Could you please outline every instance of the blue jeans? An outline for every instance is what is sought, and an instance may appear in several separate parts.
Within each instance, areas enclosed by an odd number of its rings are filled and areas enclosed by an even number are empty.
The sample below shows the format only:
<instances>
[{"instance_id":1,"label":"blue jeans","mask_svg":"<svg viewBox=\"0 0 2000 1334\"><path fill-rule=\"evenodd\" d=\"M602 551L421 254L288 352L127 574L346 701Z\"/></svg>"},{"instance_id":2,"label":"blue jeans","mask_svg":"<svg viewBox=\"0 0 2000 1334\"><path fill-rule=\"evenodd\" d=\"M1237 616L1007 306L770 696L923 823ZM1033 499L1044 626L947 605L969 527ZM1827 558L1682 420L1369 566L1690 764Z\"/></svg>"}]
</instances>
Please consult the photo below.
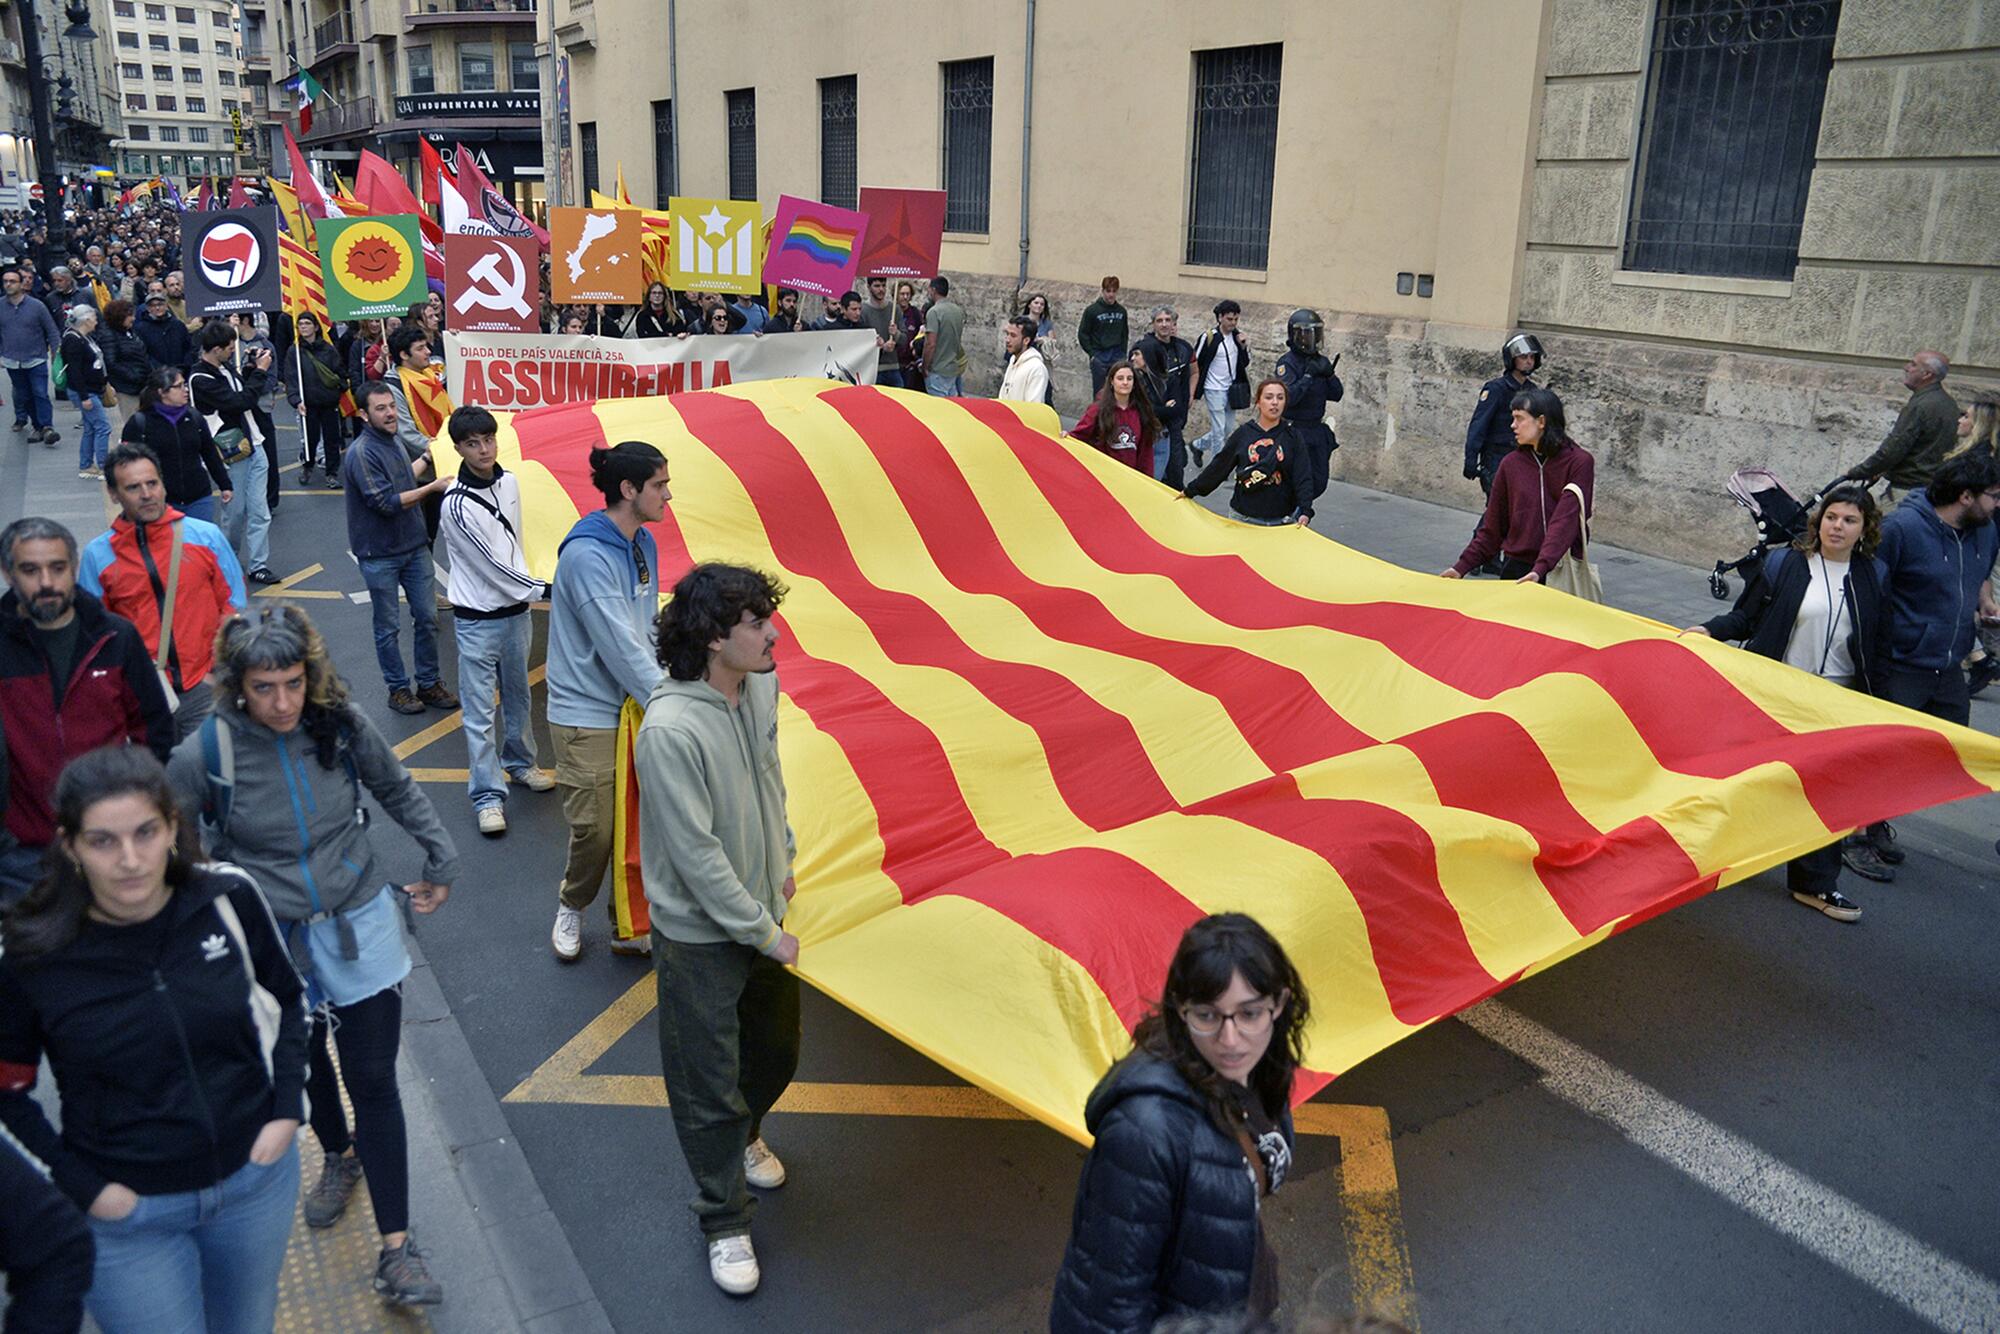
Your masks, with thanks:
<instances>
[{"instance_id":1,"label":"blue jeans","mask_svg":"<svg viewBox=\"0 0 2000 1334\"><path fill-rule=\"evenodd\" d=\"M935 396L962 397L962 376L943 376L932 373L925 373L925 388L928 393Z\"/></svg>"},{"instance_id":2,"label":"blue jeans","mask_svg":"<svg viewBox=\"0 0 2000 1334\"><path fill-rule=\"evenodd\" d=\"M248 1162L233 1174L205 1190L140 1197L133 1213L118 1221L88 1220L96 1247L95 1271L86 1305L105 1334L268 1334L275 1321L278 1282L301 1183L296 1142L276 1163L264 1167Z\"/></svg>"},{"instance_id":3,"label":"blue jeans","mask_svg":"<svg viewBox=\"0 0 2000 1334\"><path fill-rule=\"evenodd\" d=\"M891 369L878 369L877 385L881 387L906 387L900 367Z\"/></svg>"},{"instance_id":4,"label":"blue jeans","mask_svg":"<svg viewBox=\"0 0 2000 1334\"><path fill-rule=\"evenodd\" d=\"M527 681L532 631L530 612L499 619L468 619L461 615L454 620L459 659L459 682L463 714L463 727L469 758L469 793L474 810L505 805L504 773L519 775L535 767L537 758L531 719L531 692ZM504 742L497 752L494 734L496 678L499 691L499 712L504 723Z\"/></svg>"},{"instance_id":5,"label":"blue jeans","mask_svg":"<svg viewBox=\"0 0 2000 1334\"><path fill-rule=\"evenodd\" d=\"M52 423L52 401L50 395L48 362L41 361L24 368L7 368L14 395L15 423L19 425L29 421L31 407L33 424L38 428L49 428Z\"/></svg>"},{"instance_id":6,"label":"blue jeans","mask_svg":"<svg viewBox=\"0 0 2000 1334\"><path fill-rule=\"evenodd\" d=\"M1205 455L1220 450L1226 443L1234 427L1234 411L1228 406L1228 392L1226 388L1219 390L1205 390L1202 398L1209 411L1211 422L1209 431L1193 444L1192 448Z\"/></svg>"},{"instance_id":7,"label":"blue jeans","mask_svg":"<svg viewBox=\"0 0 2000 1334\"><path fill-rule=\"evenodd\" d=\"M1099 350L1091 354L1090 363L1093 397L1101 391L1105 380L1113 368L1127 360L1127 354L1124 348Z\"/></svg>"},{"instance_id":8,"label":"blue jeans","mask_svg":"<svg viewBox=\"0 0 2000 1334\"><path fill-rule=\"evenodd\" d=\"M270 462L263 448L252 448L247 457L227 465L234 497L223 509L222 527L228 539L236 549L246 572L269 567L269 532L271 521L267 491Z\"/></svg>"},{"instance_id":9,"label":"blue jeans","mask_svg":"<svg viewBox=\"0 0 2000 1334\"><path fill-rule=\"evenodd\" d=\"M211 523L215 523L215 510L216 500L213 492L178 506L184 515Z\"/></svg>"},{"instance_id":10,"label":"blue jeans","mask_svg":"<svg viewBox=\"0 0 2000 1334\"><path fill-rule=\"evenodd\" d=\"M106 410L102 393L85 396L72 390L67 396L72 405L77 407L82 415L82 428L79 452L79 468L103 467L108 451L111 431L109 414Z\"/></svg>"},{"instance_id":11,"label":"blue jeans","mask_svg":"<svg viewBox=\"0 0 2000 1334\"><path fill-rule=\"evenodd\" d=\"M434 577L428 551L423 546L403 555L362 558L358 562L371 599L374 638L379 666L390 694L410 687L410 678L403 670L399 641L398 587L408 600L414 625L415 676L418 688L426 688L440 683Z\"/></svg>"}]
</instances>

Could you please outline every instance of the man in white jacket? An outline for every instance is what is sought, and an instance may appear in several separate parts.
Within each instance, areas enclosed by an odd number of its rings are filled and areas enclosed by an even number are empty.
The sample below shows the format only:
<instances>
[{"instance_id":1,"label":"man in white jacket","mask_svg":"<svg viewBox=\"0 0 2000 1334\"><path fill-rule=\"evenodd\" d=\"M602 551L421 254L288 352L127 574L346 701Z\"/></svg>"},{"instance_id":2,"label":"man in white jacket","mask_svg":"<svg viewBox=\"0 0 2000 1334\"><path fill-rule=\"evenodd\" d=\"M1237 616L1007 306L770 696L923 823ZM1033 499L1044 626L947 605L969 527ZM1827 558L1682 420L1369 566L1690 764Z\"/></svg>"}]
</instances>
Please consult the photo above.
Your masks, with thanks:
<instances>
[{"instance_id":1,"label":"man in white jacket","mask_svg":"<svg viewBox=\"0 0 2000 1334\"><path fill-rule=\"evenodd\" d=\"M522 515L518 480L498 465L497 421L481 407L460 407L451 414L447 428L462 461L457 477L443 494L440 529L448 554L447 594L454 610L465 736L469 755L469 791L481 834L496 838L506 833L505 790L508 780L518 781L535 793L553 790L555 778L537 765L528 671L532 632L529 603L548 598L548 584L529 574L521 537ZM495 746L495 679L505 743Z\"/></svg>"},{"instance_id":2,"label":"man in white jacket","mask_svg":"<svg viewBox=\"0 0 2000 1334\"><path fill-rule=\"evenodd\" d=\"M1035 342L1036 324L1025 315L1011 318L1003 332L1008 362L998 395L1000 400L1046 403L1049 384L1047 365Z\"/></svg>"}]
</instances>

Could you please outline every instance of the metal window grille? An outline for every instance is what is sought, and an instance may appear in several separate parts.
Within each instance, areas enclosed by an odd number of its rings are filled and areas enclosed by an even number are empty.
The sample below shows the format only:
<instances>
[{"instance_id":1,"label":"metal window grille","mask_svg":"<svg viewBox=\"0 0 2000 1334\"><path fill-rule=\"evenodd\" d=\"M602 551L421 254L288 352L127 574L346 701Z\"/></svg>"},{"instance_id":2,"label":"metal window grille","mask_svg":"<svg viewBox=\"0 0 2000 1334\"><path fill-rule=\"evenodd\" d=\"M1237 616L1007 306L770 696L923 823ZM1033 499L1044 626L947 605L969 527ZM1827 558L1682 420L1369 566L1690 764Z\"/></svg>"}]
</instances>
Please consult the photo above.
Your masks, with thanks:
<instances>
[{"instance_id":1,"label":"metal window grille","mask_svg":"<svg viewBox=\"0 0 2000 1334\"><path fill-rule=\"evenodd\" d=\"M666 209L675 190L676 163L672 126L672 104L669 99L652 102L654 158L657 208Z\"/></svg>"},{"instance_id":2,"label":"metal window grille","mask_svg":"<svg viewBox=\"0 0 2000 1334\"><path fill-rule=\"evenodd\" d=\"M857 75L820 79L820 200L826 204L850 209L857 208L858 190L857 145Z\"/></svg>"},{"instance_id":3,"label":"metal window grille","mask_svg":"<svg viewBox=\"0 0 2000 1334\"><path fill-rule=\"evenodd\" d=\"M598 145L597 126L596 122L578 123L581 186L583 198L587 199L599 186Z\"/></svg>"},{"instance_id":4,"label":"metal window grille","mask_svg":"<svg viewBox=\"0 0 2000 1334\"><path fill-rule=\"evenodd\" d=\"M1274 180L1282 61L1281 43L1195 53L1195 106L1186 262L1193 264L1261 270L1267 266Z\"/></svg>"},{"instance_id":5,"label":"metal window grille","mask_svg":"<svg viewBox=\"0 0 2000 1334\"><path fill-rule=\"evenodd\" d=\"M730 195L731 200L755 200L757 196L756 94L753 88L726 91L728 168Z\"/></svg>"},{"instance_id":6,"label":"metal window grille","mask_svg":"<svg viewBox=\"0 0 2000 1334\"><path fill-rule=\"evenodd\" d=\"M947 197L944 230L983 234L989 232L989 213L993 95L993 61L990 57L943 64L942 178Z\"/></svg>"},{"instance_id":7,"label":"metal window grille","mask_svg":"<svg viewBox=\"0 0 2000 1334\"><path fill-rule=\"evenodd\" d=\"M1789 280L1794 272L1839 15L1839 0L1661 0L1654 27L1645 109L1623 260L1628 270Z\"/></svg>"}]
</instances>

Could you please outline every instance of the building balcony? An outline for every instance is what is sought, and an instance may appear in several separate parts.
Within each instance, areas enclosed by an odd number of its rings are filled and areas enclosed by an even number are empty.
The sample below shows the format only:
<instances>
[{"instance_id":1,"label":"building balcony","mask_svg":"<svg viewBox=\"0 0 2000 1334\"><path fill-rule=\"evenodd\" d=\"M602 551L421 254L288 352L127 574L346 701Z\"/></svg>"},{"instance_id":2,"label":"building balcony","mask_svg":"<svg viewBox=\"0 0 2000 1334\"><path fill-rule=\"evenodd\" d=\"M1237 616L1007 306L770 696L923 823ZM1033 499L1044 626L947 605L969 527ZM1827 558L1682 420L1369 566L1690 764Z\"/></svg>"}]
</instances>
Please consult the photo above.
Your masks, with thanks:
<instances>
[{"instance_id":1,"label":"building balcony","mask_svg":"<svg viewBox=\"0 0 2000 1334\"><path fill-rule=\"evenodd\" d=\"M312 61L314 65L343 56L355 56L358 52L351 13L343 11L312 27L313 54Z\"/></svg>"},{"instance_id":2,"label":"building balcony","mask_svg":"<svg viewBox=\"0 0 2000 1334\"><path fill-rule=\"evenodd\" d=\"M371 96L362 96L343 103L329 105L322 108L316 107L310 134L300 136L301 143L317 143L339 138L372 133L376 126L376 100Z\"/></svg>"},{"instance_id":3,"label":"building balcony","mask_svg":"<svg viewBox=\"0 0 2000 1334\"><path fill-rule=\"evenodd\" d=\"M254 71L258 70L269 71L272 64L272 53L270 48L262 42L253 43L245 42L241 49L242 59L246 70Z\"/></svg>"},{"instance_id":4,"label":"building balcony","mask_svg":"<svg viewBox=\"0 0 2000 1334\"><path fill-rule=\"evenodd\" d=\"M415 31L421 28L456 25L516 25L532 29L536 21L535 0L405 0L404 31Z\"/></svg>"}]
</instances>

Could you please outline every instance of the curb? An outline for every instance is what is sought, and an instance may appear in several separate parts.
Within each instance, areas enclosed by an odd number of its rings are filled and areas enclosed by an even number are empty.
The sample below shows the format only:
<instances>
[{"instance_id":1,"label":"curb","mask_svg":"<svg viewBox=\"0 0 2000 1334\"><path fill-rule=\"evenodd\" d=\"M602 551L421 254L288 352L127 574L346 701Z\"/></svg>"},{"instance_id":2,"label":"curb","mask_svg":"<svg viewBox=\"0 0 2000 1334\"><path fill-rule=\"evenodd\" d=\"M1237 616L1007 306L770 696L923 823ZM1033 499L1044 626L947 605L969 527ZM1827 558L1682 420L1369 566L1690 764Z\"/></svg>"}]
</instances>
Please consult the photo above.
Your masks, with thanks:
<instances>
[{"instance_id":1,"label":"curb","mask_svg":"<svg viewBox=\"0 0 2000 1334\"><path fill-rule=\"evenodd\" d=\"M459 1025L451 1013L418 942L410 940L414 969L404 985L404 1025L399 1071L408 1123L413 1214L421 1243L448 1289L445 1303L427 1310L431 1328L441 1334L607 1334L613 1329L560 1224L550 1208Z\"/></svg>"}]
</instances>

